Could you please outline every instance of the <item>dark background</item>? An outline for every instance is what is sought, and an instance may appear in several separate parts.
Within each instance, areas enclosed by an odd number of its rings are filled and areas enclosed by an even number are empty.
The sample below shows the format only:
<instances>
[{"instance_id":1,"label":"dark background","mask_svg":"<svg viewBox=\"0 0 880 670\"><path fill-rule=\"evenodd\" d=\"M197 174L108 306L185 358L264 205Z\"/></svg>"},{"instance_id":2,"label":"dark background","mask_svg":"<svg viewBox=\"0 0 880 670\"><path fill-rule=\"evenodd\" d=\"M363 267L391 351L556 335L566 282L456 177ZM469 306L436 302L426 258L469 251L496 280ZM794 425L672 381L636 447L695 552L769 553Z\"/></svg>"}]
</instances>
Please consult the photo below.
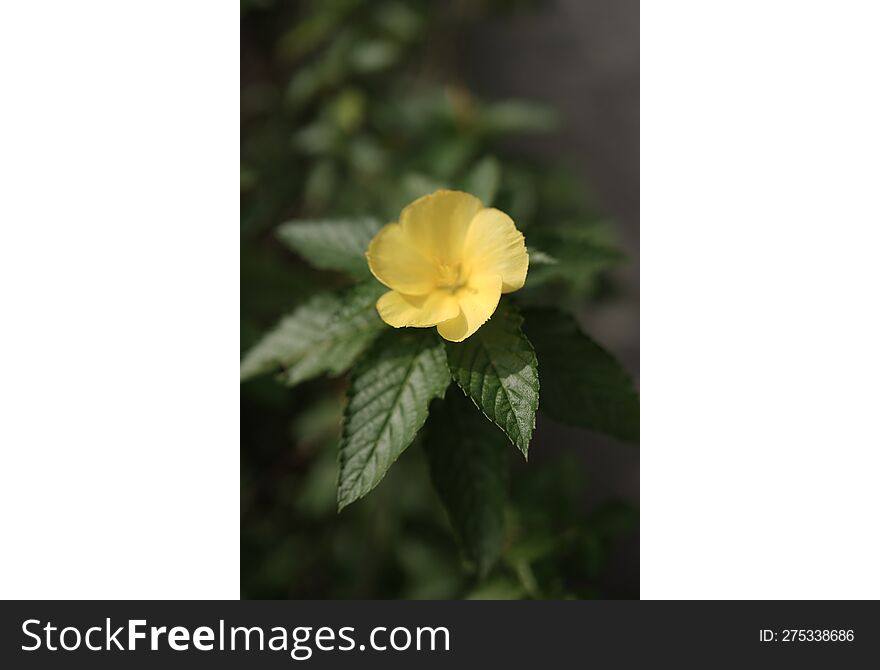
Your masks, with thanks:
<instances>
[{"instance_id":1,"label":"dark background","mask_svg":"<svg viewBox=\"0 0 880 670\"><path fill-rule=\"evenodd\" d=\"M571 161L585 189L595 195L599 210L613 220L619 246L625 251L626 261L612 272L617 292L615 299L580 309L578 314L587 331L618 356L637 383L639 371L639 6L638 0L556 0L542 4L533 14L510 17L500 22L483 21L463 39L468 73L476 89L495 97L518 97L544 101L561 113L563 122L558 134L527 143L527 150L550 159L560 155ZM635 449L622 449L613 440L556 424L545 417L533 443L536 461L560 450L576 454L583 467L588 485L584 492L585 504L591 505L612 496L639 503L639 454ZM638 531L622 537L604 579L609 592L621 595L638 591Z\"/></svg>"},{"instance_id":2,"label":"dark background","mask_svg":"<svg viewBox=\"0 0 880 670\"><path fill-rule=\"evenodd\" d=\"M638 380L638 3L629 1L461 2L288 2L261 0L242 4L242 349L246 349L282 315L317 290L337 285L337 278L310 269L275 240L273 228L287 219L361 214L394 217L371 209L395 200L383 192L411 175L395 175L398 164L411 163L428 174L461 138L454 134L399 150L379 173L362 179L339 149L303 149L302 137L334 114L338 91L351 89L349 79L335 80L304 101L292 103L290 94L346 37L364 30L373 13L399 5L426 18L409 55L390 67L351 79L366 95L366 115L390 101L405 103L424 87L438 85L481 101L516 99L544 103L558 114L559 126L551 133L514 132L474 149L474 160L487 153L498 156L506 180L520 159L537 181L546 179L550 195L539 196L537 219L557 217L556 201L583 197L584 226L606 226L625 259L597 274L584 291L565 297L588 333L617 356ZM338 515L334 509L335 451L346 379L315 380L289 390L267 378L242 385L242 598L520 598L525 597L638 598L638 449L592 433L560 425L540 414L528 465L511 458L512 525L517 529L509 554L529 557L523 575L510 559L482 584L462 563L441 507L431 492L418 444L411 446L374 493ZM303 46L335 8L347 4L355 9L309 48ZM507 187L497 206L514 214L517 188ZM573 545L549 550L552 538L582 531ZM388 85L420 57L422 62L401 86ZM566 173L561 181L551 174L556 167ZM545 300L563 302L551 292ZM540 588L527 588L533 577Z\"/></svg>"}]
</instances>

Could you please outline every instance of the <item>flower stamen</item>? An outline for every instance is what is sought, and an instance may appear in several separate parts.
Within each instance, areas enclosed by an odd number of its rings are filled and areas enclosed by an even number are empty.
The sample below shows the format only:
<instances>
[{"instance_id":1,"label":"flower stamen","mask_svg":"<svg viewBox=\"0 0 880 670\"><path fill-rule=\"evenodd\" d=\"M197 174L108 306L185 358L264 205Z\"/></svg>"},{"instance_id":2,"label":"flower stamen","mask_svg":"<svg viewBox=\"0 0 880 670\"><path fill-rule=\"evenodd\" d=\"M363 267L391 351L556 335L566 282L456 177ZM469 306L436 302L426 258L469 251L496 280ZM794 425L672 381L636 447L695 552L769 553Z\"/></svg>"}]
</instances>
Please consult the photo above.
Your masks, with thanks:
<instances>
[{"instance_id":1,"label":"flower stamen","mask_svg":"<svg viewBox=\"0 0 880 670\"><path fill-rule=\"evenodd\" d=\"M438 263L437 276L437 282L438 288L444 289L454 293L467 285L467 278L463 276L461 263L450 264L442 263Z\"/></svg>"}]
</instances>

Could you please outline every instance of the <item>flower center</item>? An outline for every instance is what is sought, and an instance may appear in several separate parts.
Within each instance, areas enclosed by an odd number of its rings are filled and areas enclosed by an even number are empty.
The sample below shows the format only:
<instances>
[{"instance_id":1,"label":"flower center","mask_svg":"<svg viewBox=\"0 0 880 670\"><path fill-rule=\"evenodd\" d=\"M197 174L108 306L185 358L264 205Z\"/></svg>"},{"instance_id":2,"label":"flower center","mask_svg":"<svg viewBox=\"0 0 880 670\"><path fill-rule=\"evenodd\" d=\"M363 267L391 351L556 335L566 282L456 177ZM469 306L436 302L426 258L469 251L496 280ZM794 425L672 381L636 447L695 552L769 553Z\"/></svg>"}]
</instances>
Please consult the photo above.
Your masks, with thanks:
<instances>
[{"instance_id":1,"label":"flower center","mask_svg":"<svg viewBox=\"0 0 880 670\"><path fill-rule=\"evenodd\" d=\"M461 263L451 264L439 263L437 273L437 282L438 288L449 290L454 293L463 287L467 285L467 279L462 273Z\"/></svg>"}]
</instances>

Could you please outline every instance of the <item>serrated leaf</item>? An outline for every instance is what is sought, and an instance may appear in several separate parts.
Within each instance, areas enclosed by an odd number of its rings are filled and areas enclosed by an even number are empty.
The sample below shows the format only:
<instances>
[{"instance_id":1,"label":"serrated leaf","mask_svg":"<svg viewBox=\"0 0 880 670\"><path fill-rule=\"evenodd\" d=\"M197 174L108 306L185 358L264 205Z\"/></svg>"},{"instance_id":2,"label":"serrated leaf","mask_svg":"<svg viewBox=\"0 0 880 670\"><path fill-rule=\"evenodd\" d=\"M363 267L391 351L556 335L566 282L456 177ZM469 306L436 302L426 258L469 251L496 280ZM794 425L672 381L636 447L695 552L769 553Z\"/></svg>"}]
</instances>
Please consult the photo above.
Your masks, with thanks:
<instances>
[{"instance_id":1,"label":"serrated leaf","mask_svg":"<svg viewBox=\"0 0 880 670\"><path fill-rule=\"evenodd\" d=\"M370 217L359 219L341 219L306 221L291 221L281 225L277 232L279 239L316 268L344 272L357 278L370 276L365 253L369 243L380 227L378 222Z\"/></svg>"},{"instance_id":2,"label":"serrated leaf","mask_svg":"<svg viewBox=\"0 0 880 670\"><path fill-rule=\"evenodd\" d=\"M392 464L411 443L428 416L428 405L432 399L443 395L450 382L450 377L444 347L434 331L420 329L390 332L378 340L354 370L345 414L340 451L340 468L337 498L340 510L372 490L382 479Z\"/></svg>"},{"instance_id":3,"label":"serrated leaf","mask_svg":"<svg viewBox=\"0 0 880 670\"><path fill-rule=\"evenodd\" d=\"M639 405L638 396L628 375L616 359L582 331L573 317L552 309L530 309L525 312L525 331L535 348L541 368L542 411L559 421L599 431L626 441L637 441L639 432Z\"/></svg>"},{"instance_id":4,"label":"serrated leaf","mask_svg":"<svg viewBox=\"0 0 880 670\"><path fill-rule=\"evenodd\" d=\"M494 201L500 184L501 172L499 163L494 157L488 156L479 161L470 171L465 181L464 190L478 197L486 207L490 207Z\"/></svg>"},{"instance_id":5,"label":"serrated leaf","mask_svg":"<svg viewBox=\"0 0 880 670\"><path fill-rule=\"evenodd\" d=\"M247 353L242 361L240 374L242 380L275 370L281 370L281 381L291 386L324 373L339 374L347 370L385 327L375 308L375 302L385 289L376 282L368 282L339 293L326 293L317 295L284 318Z\"/></svg>"},{"instance_id":6,"label":"serrated leaf","mask_svg":"<svg viewBox=\"0 0 880 670\"><path fill-rule=\"evenodd\" d=\"M432 482L447 511L452 526L466 556L476 565L480 575L485 577L498 558L504 538L505 467L504 452L507 441L502 432L483 417L477 409L458 392L450 392L442 403L433 404L427 426L427 438L425 442Z\"/></svg>"},{"instance_id":7,"label":"serrated leaf","mask_svg":"<svg viewBox=\"0 0 880 670\"><path fill-rule=\"evenodd\" d=\"M462 343L446 342L450 369L457 384L485 415L505 432L511 441L527 458L529 442L535 425L535 416L538 404L539 384L535 351L521 328L523 319L514 305L506 301L499 305L491 319Z\"/></svg>"}]
</instances>

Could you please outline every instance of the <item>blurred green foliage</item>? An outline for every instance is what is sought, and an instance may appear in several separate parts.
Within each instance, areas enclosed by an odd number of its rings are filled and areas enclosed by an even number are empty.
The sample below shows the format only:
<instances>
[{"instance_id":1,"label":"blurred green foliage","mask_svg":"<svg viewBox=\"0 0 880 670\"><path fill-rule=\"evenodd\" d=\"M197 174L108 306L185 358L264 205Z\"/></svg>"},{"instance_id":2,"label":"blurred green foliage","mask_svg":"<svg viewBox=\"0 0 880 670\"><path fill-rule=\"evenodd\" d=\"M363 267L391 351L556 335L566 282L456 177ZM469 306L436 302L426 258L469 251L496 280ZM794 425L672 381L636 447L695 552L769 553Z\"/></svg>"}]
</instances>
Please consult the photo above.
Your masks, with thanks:
<instances>
[{"instance_id":1,"label":"blurred green foliage","mask_svg":"<svg viewBox=\"0 0 880 670\"><path fill-rule=\"evenodd\" d=\"M559 121L551 110L520 100L485 101L463 84L454 58L456 37L473 19L509 9L510 2L441 3L424 0L320 0L297 2L242 0L241 191L241 345L244 352L282 315L323 289L346 286L346 277L330 270L313 270L277 238L275 228L284 220L371 216L382 222L395 220L402 206L442 186L466 189L510 214L526 235L532 260L528 283L518 296L529 305L573 306L602 295L609 288L603 272L621 259L608 230L584 200L579 184L564 167L544 165L514 151L510 138L553 130ZM635 511L619 502L583 511L578 467L565 460L540 467L513 467L510 473L506 531L500 563L483 579L459 549L431 485L420 440L405 452L382 484L368 497L336 514L337 451L346 379L317 378L291 389L263 377L241 385L241 586L243 598L581 598L601 596L596 586L614 538L636 525Z\"/></svg>"}]
</instances>

